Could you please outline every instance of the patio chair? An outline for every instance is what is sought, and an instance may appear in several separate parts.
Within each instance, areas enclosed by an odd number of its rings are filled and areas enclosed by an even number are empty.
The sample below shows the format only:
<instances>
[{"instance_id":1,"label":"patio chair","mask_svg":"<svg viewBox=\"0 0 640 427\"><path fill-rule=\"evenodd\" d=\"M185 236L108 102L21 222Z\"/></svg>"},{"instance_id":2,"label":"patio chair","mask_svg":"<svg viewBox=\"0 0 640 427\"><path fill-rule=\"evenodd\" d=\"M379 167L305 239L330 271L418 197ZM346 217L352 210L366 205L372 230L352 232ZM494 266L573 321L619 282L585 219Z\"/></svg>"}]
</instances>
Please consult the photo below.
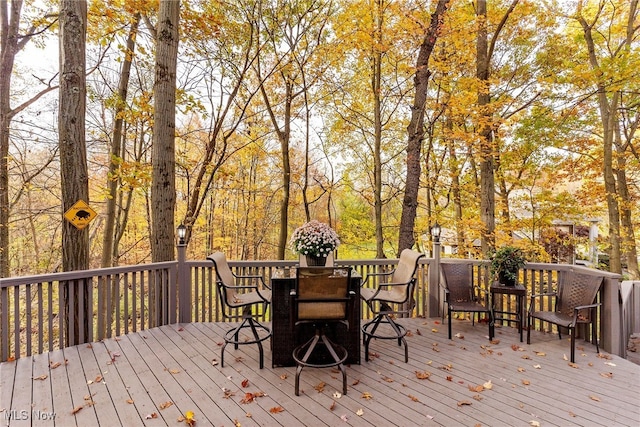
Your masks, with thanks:
<instances>
[{"instance_id":1,"label":"patio chair","mask_svg":"<svg viewBox=\"0 0 640 427\"><path fill-rule=\"evenodd\" d=\"M351 269L347 267L298 267L295 288L290 292L291 325L294 330L304 323L310 323L314 325L315 333L308 341L294 348L292 355L296 363L295 390L295 395L299 396L300 391L299 382L302 369L306 367L322 368L337 367L341 371L343 379L342 393L347 394L347 376L343 362L348 358L348 353L345 347L331 340L325 333L330 324L342 323L349 329L348 316L352 309L355 298L355 292L349 290Z\"/></svg>"},{"instance_id":2,"label":"patio chair","mask_svg":"<svg viewBox=\"0 0 640 427\"><path fill-rule=\"evenodd\" d=\"M257 344L259 351L259 360L260 370L264 365L264 354L262 342L271 337L271 330L255 319L253 311L254 306L262 304L263 308L262 312L265 312L271 300L271 289L266 285L262 276L250 275L236 275L231 271L224 253L217 252L206 257L214 263L217 278L216 283L222 307L223 318L234 320L243 319L238 325L227 332L224 337L225 342L221 350L221 367L224 367L224 352L227 344L231 343L237 351L239 345L252 344ZM245 339L240 337L240 332L247 328L251 330L253 338Z\"/></svg>"},{"instance_id":3,"label":"patio chair","mask_svg":"<svg viewBox=\"0 0 640 427\"><path fill-rule=\"evenodd\" d=\"M444 302L447 306L448 326L448 338L452 340L452 313L457 312L472 313L472 323L474 323L476 313L483 313L488 316L489 330L489 339L492 340L494 336L494 324L493 313L489 299L489 292L485 292L484 298L481 298L481 289L473 284L471 265L463 263L440 263L441 275L441 279L440 284L444 291L445 295ZM444 309L443 311L443 322L444 320Z\"/></svg>"},{"instance_id":4,"label":"patio chair","mask_svg":"<svg viewBox=\"0 0 640 427\"><path fill-rule=\"evenodd\" d=\"M557 292L552 292L531 295L527 319L527 344L530 344L530 334L532 323L532 319L536 319L554 324L558 327L558 335L561 340L561 328L568 328L571 339L571 363L575 363L575 349L576 327L580 324L591 324L593 339L595 343L597 352L599 352L596 323L596 309L601 303L593 303L603 281L603 277L572 271L560 272ZM536 311L535 300L544 296L554 298L551 309L545 310L541 301Z\"/></svg>"},{"instance_id":5,"label":"patio chair","mask_svg":"<svg viewBox=\"0 0 640 427\"><path fill-rule=\"evenodd\" d=\"M415 274L420 258L424 257L424 254L410 249L404 249L401 253L398 264L395 269L389 272L377 273L368 273L360 291L362 298L375 315L373 319L362 326L363 338L365 350L365 360L369 361L369 345L372 338L397 340L399 346L404 346L405 362L408 362L408 347L405 337L407 333L406 328L395 321L394 317L398 314L410 314L415 304L413 293L416 281ZM369 278L382 278L375 288L366 288ZM391 331L377 331L381 324L386 324L391 327Z\"/></svg>"}]
</instances>

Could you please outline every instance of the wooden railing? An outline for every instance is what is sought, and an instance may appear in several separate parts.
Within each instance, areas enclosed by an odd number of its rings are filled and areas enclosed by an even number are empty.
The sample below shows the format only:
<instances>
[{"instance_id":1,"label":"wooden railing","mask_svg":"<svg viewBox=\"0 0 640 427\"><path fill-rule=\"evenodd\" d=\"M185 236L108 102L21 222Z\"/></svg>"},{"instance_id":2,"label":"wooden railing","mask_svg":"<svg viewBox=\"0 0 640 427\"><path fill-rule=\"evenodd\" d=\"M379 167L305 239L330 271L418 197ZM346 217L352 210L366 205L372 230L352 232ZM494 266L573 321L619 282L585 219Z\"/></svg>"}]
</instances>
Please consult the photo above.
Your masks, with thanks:
<instances>
[{"instance_id":1,"label":"wooden railing","mask_svg":"<svg viewBox=\"0 0 640 427\"><path fill-rule=\"evenodd\" d=\"M223 322L215 284L215 273L212 263L207 261L186 261L179 247L179 261L170 262L0 279L0 362L78 344L96 341L166 324L181 322ZM558 271L574 268L604 277L605 282L597 299L604 304L600 312L600 344L605 350L620 355L624 354L620 323L619 280L618 275L571 265L544 264L527 264L520 276L529 293L555 287ZM434 267L439 259L426 258L421 260L417 274L414 316L440 318L442 308L438 269ZM277 268L294 268L297 261L231 261L230 265L237 274L260 274L267 283ZM376 260L337 260L336 264L350 266L365 278L370 272L390 271L398 260ZM447 262L463 262L473 265L474 281L486 290L490 281L486 261L447 259ZM270 320L270 309L261 314L264 320ZM371 314L363 304L363 317L368 318ZM546 326L536 325L539 329Z\"/></svg>"}]
</instances>

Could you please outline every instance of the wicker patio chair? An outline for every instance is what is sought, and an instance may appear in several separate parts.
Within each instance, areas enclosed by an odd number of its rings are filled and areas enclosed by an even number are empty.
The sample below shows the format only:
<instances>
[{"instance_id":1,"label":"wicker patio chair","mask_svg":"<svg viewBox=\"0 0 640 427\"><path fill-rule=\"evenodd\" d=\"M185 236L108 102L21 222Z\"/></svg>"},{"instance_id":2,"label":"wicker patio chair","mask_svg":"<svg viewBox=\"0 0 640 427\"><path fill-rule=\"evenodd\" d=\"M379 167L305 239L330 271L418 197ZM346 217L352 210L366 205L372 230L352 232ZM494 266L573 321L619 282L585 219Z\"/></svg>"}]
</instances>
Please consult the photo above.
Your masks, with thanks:
<instances>
[{"instance_id":1,"label":"wicker patio chair","mask_svg":"<svg viewBox=\"0 0 640 427\"><path fill-rule=\"evenodd\" d=\"M347 376L344 362L348 357L348 353L345 347L331 340L325 333L327 328L332 324L340 323L349 328L348 316L355 302L355 292L349 290L351 269L347 267L298 267L295 287L290 294L291 319L290 323L293 329L304 323L310 323L314 325L315 333L308 341L294 348L292 355L296 363L295 390L296 397L301 393L299 385L301 371L306 367L322 368L337 367L341 371L343 379L343 394L347 394Z\"/></svg>"},{"instance_id":2,"label":"wicker patio chair","mask_svg":"<svg viewBox=\"0 0 640 427\"><path fill-rule=\"evenodd\" d=\"M405 337L407 333L406 328L402 325L397 323L393 318L398 314L409 314L415 304L413 294L416 281L415 274L420 258L424 257L424 254L410 249L404 249L401 253L398 264L394 270L386 273L369 273L366 278L360 290L361 296L375 315L373 319L362 326L363 338L365 349L365 360L369 361L369 345L372 338L381 339L391 339L398 340L398 346L404 345L405 355L405 362L408 362L408 347ZM382 278L375 288L366 288L368 280L377 277ZM392 331L377 332L378 327L382 324L387 324L391 327Z\"/></svg>"},{"instance_id":3,"label":"wicker patio chair","mask_svg":"<svg viewBox=\"0 0 640 427\"><path fill-rule=\"evenodd\" d=\"M260 370L264 365L264 354L262 342L271 337L271 330L262 324L254 318L253 306L263 304L263 314L271 300L271 290L265 283L262 276L246 275L236 275L231 271L224 253L217 252L206 257L214 263L217 278L216 282L221 303L223 317L232 320L243 319L238 325L227 332L224 337L225 342L221 350L221 367L224 367L224 354L227 344L231 343L237 351L239 345L252 344L257 344L259 351L259 360ZM240 332L246 328L250 329L254 339L245 339L240 336Z\"/></svg>"},{"instance_id":4,"label":"wicker patio chair","mask_svg":"<svg viewBox=\"0 0 640 427\"><path fill-rule=\"evenodd\" d=\"M452 340L452 313L457 312L467 312L472 313L472 321L475 322L475 313L484 313L489 319L489 339L492 340L494 336L494 325L493 312L489 300L489 292L485 292L484 298L481 298L479 287L473 285L471 266L470 264L458 263L440 263L441 275L441 279L440 284L445 293L445 297L444 301L447 306L448 326L448 338ZM444 320L444 309L443 311L443 322Z\"/></svg>"},{"instance_id":5,"label":"wicker patio chair","mask_svg":"<svg viewBox=\"0 0 640 427\"><path fill-rule=\"evenodd\" d=\"M558 327L558 335L561 340L561 327L568 328L571 338L571 362L575 364L575 349L576 327L580 324L591 324L593 337L598 354L599 350L596 323L596 308L602 304L594 303L597 294L603 281L603 277L572 271L560 272L558 291L531 295L527 319L527 344L530 344L530 333L532 325L532 319L537 319L554 324ZM535 300L545 296L554 298L551 310L544 310L541 302L536 311Z\"/></svg>"}]
</instances>

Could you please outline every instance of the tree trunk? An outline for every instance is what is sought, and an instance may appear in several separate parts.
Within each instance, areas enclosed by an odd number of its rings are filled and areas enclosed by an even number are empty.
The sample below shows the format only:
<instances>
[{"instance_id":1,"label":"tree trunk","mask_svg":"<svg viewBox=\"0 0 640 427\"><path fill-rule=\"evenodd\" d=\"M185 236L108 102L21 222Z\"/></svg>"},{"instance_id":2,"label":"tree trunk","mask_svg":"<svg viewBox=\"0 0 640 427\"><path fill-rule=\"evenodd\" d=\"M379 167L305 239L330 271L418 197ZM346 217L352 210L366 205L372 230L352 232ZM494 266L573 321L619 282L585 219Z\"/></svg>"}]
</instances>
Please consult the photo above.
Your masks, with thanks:
<instances>
[{"instance_id":1,"label":"tree trunk","mask_svg":"<svg viewBox=\"0 0 640 427\"><path fill-rule=\"evenodd\" d=\"M437 40L449 0L439 0L436 9L432 15L430 25L421 45L416 65L416 71L414 79L415 93L410 123L407 129L408 136L406 168L406 184L399 230L398 257L402 249L411 248L415 245L414 228L417 211L417 202L421 171L420 158L424 133L424 119L429 77L431 73L429 69L429 59Z\"/></svg>"},{"instance_id":2,"label":"tree trunk","mask_svg":"<svg viewBox=\"0 0 640 427\"><path fill-rule=\"evenodd\" d=\"M479 120L477 126L477 132L480 151L480 185L481 189L480 216L483 227L481 234L481 246L483 254L487 254L495 245L495 197L494 154L492 124L492 114L490 108L489 68L490 58L488 50L487 17L486 0L478 0L476 13L479 23L477 42L476 76L479 81L479 88L477 94L477 98L479 113Z\"/></svg>"},{"instance_id":3,"label":"tree trunk","mask_svg":"<svg viewBox=\"0 0 640 427\"><path fill-rule=\"evenodd\" d=\"M62 208L63 214L80 200L89 203L88 180L88 172L86 156L85 131L86 82L85 75L86 64L85 57L87 8L86 1L70 0L61 0L59 21L60 43L60 85L58 126L59 132L62 196ZM65 337L69 346L88 339L88 322L92 320L88 309L89 297L89 284L75 281L66 282L64 298L65 302L67 325ZM78 229L70 221L62 220L62 262L64 271L83 270L89 268L89 239L88 228ZM83 312L84 324L80 324L80 317ZM69 328L73 326L73 334Z\"/></svg>"},{"instance_id":4,"label":"tree trunk","mask_svg":"<svg viewBox=\"0 0 640 427\"><path fill-rule=\"evenodd\" d=\"M372 56L372 65L371 88L373 96L374 130L374 186L373 190L374 194L374 208L375 224L376 246L376 258L386 258L384 251L384 243L382 209L383 205L382 196L382 167L381 146L382 136L381 113L381 104L380 93L382 52L376 48ZM382 30L384 9L381 0L377 0L375 10L377 14L375 18L375 35L377 44L382 45Z\"/></svg>"},{"instance_id":5,"label":"tree trunk","mask_svg":"<svg viewBox=\"0 0 640 427\"><path fill-rule=\"evenodd\" d=\"M153 167L151 195L152 221L152 258L153 262L169 261L174 259L174 212L176 199L175 190L175 128L176 74L178 43L178 28L180 3L176 0L162 0L159 7L157 29L157 37L154 94L154 125L152 155L152 163Z\"/></svg>"},{"instance_id":6,"label":"tree trunk","mask_svg":"<svg viewBox=\"0 0 640 427\"><path fill-rule=\"evenodd\" d=\"M135 45L135 40L140 19L140 13L136 13L133 17L130 30L128 35L125 54L122 66L118 88L117 100L114 113L115 119L109 158L110 160L107 187L108 185L109 193L105 215L105 225L104 230L101 267L112 267L114 253L116 253L115 243L115 228L117 203L118 199L118 185L120 181L116 176L119 166L118 159L123 159L123 151L124 139L123 135L124 121L122 114L125 109L127 97L129 79Z\"/></svg>"}]
</instances>

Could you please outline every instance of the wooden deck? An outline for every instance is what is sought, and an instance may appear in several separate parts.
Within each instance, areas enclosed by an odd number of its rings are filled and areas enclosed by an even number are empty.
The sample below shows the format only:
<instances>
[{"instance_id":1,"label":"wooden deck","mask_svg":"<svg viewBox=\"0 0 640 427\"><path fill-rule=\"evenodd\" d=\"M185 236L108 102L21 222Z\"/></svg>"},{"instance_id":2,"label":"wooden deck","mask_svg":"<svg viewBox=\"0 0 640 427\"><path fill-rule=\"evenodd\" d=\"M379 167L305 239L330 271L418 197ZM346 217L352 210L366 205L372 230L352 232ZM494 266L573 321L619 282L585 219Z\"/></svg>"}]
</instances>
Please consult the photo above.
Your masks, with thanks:
<instances>
[{"instance_id":1,"label":"wooden deck","mask_svg":"<svg viewBox=\"0 0 640 427\"><path fill-rule=\"evenodd\" d=\"M349 394L339 397L333 394L342 387L339 374L328 369L304 369L301 378L302 396L294 396L294 368L271 368L271 351L265 351L265 369L258 369L256 346L228 347L224 369L218 364L221 338L229 324L197 323L169 325L87 345L82 345L0 364L0 425L89 426L186 426L185 413L192 410L196 426L326 426L411 426L415 425L474 426L636 426L640 425L640 366L616 356L597 355L594 346L578 341L577 364L572 367L564 357L569 355L569 342L550 334L533 334L531 346L520 342L515 328L498 328L496 342L488 343L486 325L455 320L454 333L462 334L451 341L447 340L446 327L431 319L400 320L413 332L409 338L409 363L404 363L401 349L392 341L372 341L371 350L378 357L348 368Z\"/></svg>"}]
</instances>

